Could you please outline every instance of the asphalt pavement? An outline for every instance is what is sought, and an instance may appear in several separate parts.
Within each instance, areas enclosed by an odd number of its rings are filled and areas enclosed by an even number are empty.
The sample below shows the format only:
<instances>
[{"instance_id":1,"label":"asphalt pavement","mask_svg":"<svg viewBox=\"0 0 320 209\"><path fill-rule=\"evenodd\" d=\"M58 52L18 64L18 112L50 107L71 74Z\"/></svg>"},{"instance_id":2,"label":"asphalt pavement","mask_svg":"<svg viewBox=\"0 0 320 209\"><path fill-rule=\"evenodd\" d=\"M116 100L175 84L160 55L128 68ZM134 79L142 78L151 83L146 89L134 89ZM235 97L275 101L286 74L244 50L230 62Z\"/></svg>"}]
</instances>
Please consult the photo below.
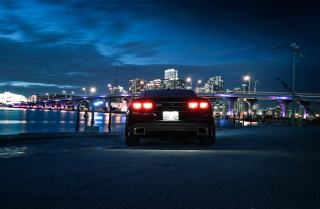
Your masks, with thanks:
<instances>
[{"instance_id":1,"label":"asphalt pavement","mask_svg":"<svg viewBox=\"0 0 320 209\"><path fill-rule=\"evenodd\" d=\"M218 129L216 136L216 144L211 147L200 147L198 141L145 139L141 141L141 145L137 147L126 147L123 133L103 134L86 134L70 133L48 134L29 134L17 136L2 136L0 141L0 208L320 208L320 135L320 126L285 127L265 126L263 127L246 127L238 129Z\"/></svg>"}]
</instances>

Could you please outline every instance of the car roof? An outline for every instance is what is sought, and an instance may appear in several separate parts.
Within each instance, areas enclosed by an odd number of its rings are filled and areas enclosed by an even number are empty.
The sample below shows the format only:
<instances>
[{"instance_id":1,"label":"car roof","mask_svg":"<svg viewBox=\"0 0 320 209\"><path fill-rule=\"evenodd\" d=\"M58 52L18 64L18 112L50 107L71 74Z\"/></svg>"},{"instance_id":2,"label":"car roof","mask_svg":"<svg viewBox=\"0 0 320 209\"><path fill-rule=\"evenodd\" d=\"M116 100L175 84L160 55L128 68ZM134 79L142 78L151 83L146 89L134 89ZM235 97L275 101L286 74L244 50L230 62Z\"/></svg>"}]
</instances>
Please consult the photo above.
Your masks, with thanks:
<instances>
[{"instance_id":1,"label":"car roof","mask_svg":"<svg viewBox=\"0 0 320 209\"><path fill-rule=\"evenodd\" d=\"M192 90L180 89L160 89L158 90L147 90L141 93L140 98L145 98L168 97L176 97L174 98L181 97L198 97L196 93Z\"/></svg>"}]
</instances>

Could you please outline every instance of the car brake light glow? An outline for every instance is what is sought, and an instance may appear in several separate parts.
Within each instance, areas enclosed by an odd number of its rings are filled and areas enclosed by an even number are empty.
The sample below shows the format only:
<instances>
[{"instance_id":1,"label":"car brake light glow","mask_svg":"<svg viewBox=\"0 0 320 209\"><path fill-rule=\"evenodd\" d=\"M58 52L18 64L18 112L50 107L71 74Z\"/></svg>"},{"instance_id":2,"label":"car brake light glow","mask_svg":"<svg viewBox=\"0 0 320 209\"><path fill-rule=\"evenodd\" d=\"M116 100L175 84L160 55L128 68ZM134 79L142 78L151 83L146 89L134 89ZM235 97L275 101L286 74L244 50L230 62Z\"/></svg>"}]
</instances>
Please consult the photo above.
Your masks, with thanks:
<instances>
[{"instance_id":1,"label":"car brake light glow","mask_svg":"<svg viewBox=\"0 0 320 209\"><path fill-rule=\"evenodd\" d=\"M136 103L133 103L132 107L133 105L133 109L141 109L142 107L142 103L134 102Z\"/></svg>"},{"instance_id":2,"label":"car brake light glow","mask_svg":"<svg viewBox=\"0 0 320 209\"><path fill-rule=\"evenodd\" d=\"M143 108L146 109L152 109L153 106L152 103L148 102L144 103L143 104Z\"/></svg>"},{"instance_id":3,"label":"car brake light glow","mask_svg":"<svg viewBox=\"0 0 320 209\"><path fill-rule=\"evenodd\" d=\"M200 108L204 109L209 107L208 103L206 102L201 102L200 104Z\"/></svg>"},{"instance_id":4,"label":"car brake light glow","mask_svg":"<svg viewBox=\"0 0 320 209\"><path fill-rule=\"evenodd\" d=\"M198 103L196 102L189 102L188 107L189 105L189 108L193 109L198 108Z\"/></svg>"}]
</instances>

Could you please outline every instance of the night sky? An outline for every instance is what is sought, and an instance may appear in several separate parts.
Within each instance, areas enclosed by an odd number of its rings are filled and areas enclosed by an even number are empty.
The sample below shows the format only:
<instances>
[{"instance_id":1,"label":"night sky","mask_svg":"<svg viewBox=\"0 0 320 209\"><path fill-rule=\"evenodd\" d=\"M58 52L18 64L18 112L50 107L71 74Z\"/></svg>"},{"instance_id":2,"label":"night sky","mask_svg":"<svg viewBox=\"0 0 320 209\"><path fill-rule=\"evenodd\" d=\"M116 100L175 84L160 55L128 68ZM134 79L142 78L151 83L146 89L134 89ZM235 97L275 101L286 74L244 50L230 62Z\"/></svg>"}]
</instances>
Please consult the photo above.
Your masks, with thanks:
<instances>
[{"instance_id":1,"label":"night sky","mask_svg":"<svg viewBox=\"0 0 320 209\"><path fill-rule=\"evenodd\" d=\"M286 92L285 88L276 80L278 76L291 87L293 54L290 45L294 40L300 47L296 58L296 92L320 93L320 40L320 1L247 0L243 1L159 0L15 0L0 0L0 93L7 91L28 97L33 94L62 94L63 89L69 94L72 90L77 95L84 95L82 88L96 87L98 94L107 94L107 84L115 85L116 65L119 61L119 84L128 90L129 80L139 77L148 81L164 77L164 70L174 68L178 71L180 79L192 78L194 88L197 80L201 79L203 84L212 76L224 76L225 82L224 89L232 89L244 83L243 76L250 75L252 92L255 79L257 81L257 91ZM299 53L303 53L304 59L300 59ZM274 50L269 50L274 46L279 46Z\"/></svg>"}]
</instances>

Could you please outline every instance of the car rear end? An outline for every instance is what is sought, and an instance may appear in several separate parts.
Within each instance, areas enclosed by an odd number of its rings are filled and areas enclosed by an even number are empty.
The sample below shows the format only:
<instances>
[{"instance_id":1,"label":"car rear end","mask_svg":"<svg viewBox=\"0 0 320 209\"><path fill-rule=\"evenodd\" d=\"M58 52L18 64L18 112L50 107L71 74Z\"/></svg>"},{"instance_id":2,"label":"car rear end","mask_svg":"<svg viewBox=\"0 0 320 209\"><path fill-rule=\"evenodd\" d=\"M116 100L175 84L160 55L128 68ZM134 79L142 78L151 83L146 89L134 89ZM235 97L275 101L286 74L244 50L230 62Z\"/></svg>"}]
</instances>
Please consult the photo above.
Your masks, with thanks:
<instances>
[{"instance_id":1,"label":"car rear end","mask_svg":"<svg viewBox=\"0 0 320 209\"><path fill-rule=\"evenodd\" d=\"M139 142L140 137L165 137L169 136L190 137L197 137L200 139L200 143L207 138L212 138L215 134L211 103L207 99L199 98L195 93L190 96L177 95L173 97L169 94L167 98L165 93L159 96L158 98L156 94L152 97L146 96L132 101L129 105L127 113L126 132L126 138L132 137L134 142ZM177 91L171 90L178 94L182 91ZM209 141L209 145L211 145L215 142L211 144ZM186 93L183 90L182 93Z\"/></svg>"}]
</instances>

